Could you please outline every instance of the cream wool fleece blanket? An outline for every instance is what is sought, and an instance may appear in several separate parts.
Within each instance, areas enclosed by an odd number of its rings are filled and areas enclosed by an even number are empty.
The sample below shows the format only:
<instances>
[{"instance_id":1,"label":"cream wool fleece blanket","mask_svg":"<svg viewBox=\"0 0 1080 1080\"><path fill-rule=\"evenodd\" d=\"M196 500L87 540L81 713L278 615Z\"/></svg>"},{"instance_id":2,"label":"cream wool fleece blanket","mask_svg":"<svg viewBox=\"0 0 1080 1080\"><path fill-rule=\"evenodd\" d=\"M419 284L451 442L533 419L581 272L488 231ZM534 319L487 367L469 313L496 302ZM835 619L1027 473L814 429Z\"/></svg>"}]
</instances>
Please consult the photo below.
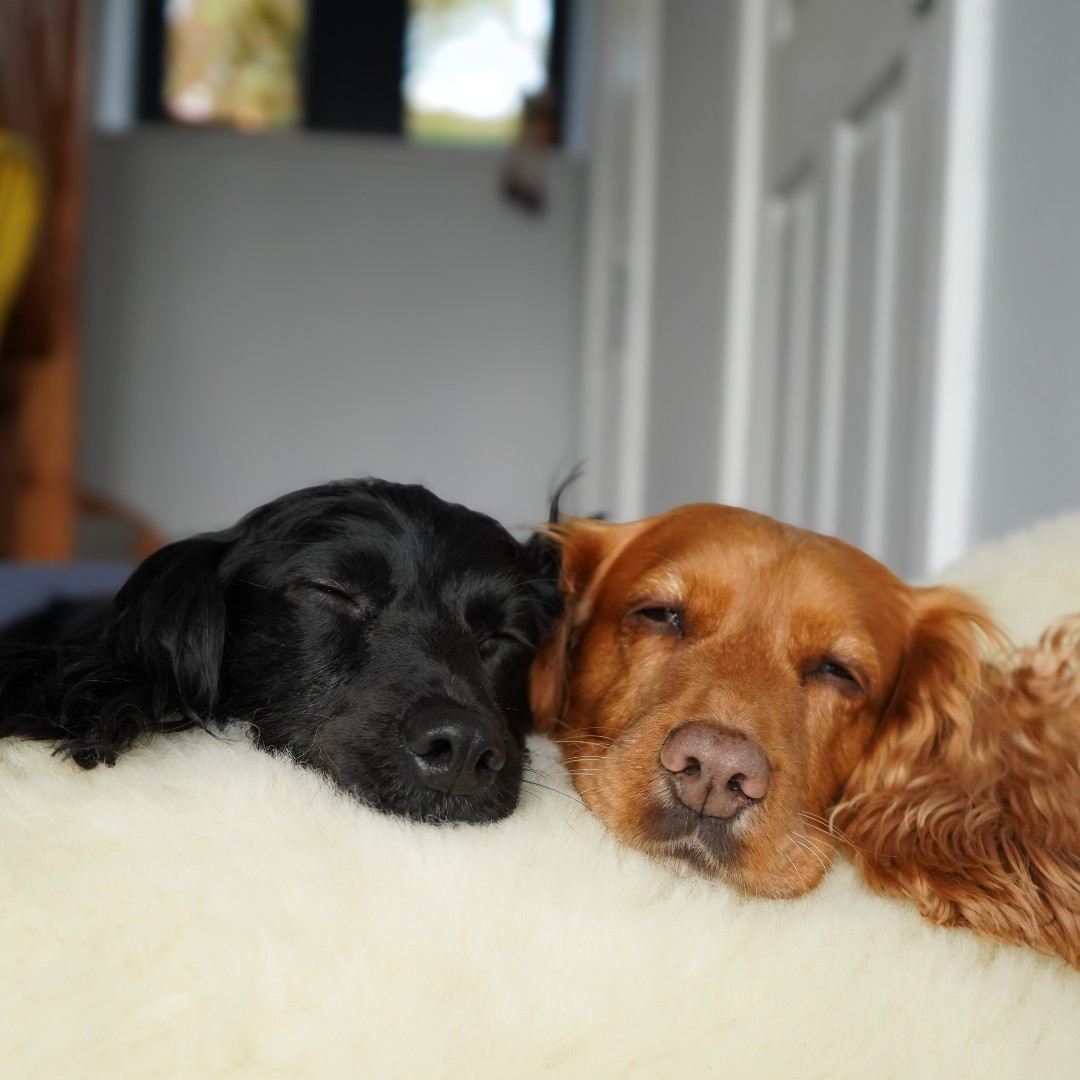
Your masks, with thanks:
<instances>
[{"instance_id":1,"label":"cream wool fleece blanket","mask_svg":"<svg viewBox=\"0 0 1080 1080\"><path fill-rule=\"evenodd\" d=\"M147 741L112 768L83 772L34 743L0 742L0 1077L48 1080L71 1077L679 1077L755 1078L1020 1077L1042 1080L1080 1076L1080 974L1057 960L924 923L910 904L874 896L847 863L839 860L816 891L796 901L749 900L616 846L576 800L550 742L532 740L533 771L518 813L498 826L430 828L374 814L291 762L253 750L244 739L191 734ZM984 548L942 576L980 594L1021 641L1032 638L1049 618L1080 607L1080 519L1078 514Z\"/></svg>"}]
</instances>

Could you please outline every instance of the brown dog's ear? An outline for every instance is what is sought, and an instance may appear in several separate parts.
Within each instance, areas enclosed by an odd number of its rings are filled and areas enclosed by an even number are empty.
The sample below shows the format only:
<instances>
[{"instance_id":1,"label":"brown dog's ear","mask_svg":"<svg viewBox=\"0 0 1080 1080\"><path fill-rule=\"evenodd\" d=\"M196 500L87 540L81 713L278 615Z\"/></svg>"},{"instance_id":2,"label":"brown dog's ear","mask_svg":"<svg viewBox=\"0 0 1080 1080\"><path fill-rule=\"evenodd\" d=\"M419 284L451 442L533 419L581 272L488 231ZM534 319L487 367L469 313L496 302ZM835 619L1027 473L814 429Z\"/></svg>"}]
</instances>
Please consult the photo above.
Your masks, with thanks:
<instances>
[{"instance_id":1,"label":"brown dog's ear","mask_svg":"<svg viewBox=\"0 0 1080 1080\"><path fill-rule=\"evenodd\" d=\"M914 591L914 622L907 646L904 663L890 701L876 731L868 753L848 784L848 791L903 786L929 768L953 757L960 766L970 745L975 711L981 691L983 643L989 639L997 644L1005 640L982 606L967 594L944 586Z\"/></svg>"},{"instance_id":2,"label":"brown dog's ear","mask_svg":"<svg viewBox=\"0 0 1080 1080\"><path fill-rule=\"evenodd\" d=\"M1064 662L1038 665L1045 675L1034 675L1031 666L1006 670L983 661L980 648L987 639L1003 647L1005 638L975 601L956 590L938 588L918 591L916 621L898 686L866 754L855 769L831 820L859 853L861 869L875 889L914 900L925 917L939 924L966 926L986 937L1060 955L1080 967L1080 811L1075 793L1080 777L1077 742L1052 738L1051 714L1060 709L1050 688ZM1075 649L1068 665L1071 681L1078 683Z\"/></svg>"},{"instance_id":3,"label":"brown dog's ear","mask_svg":"<svg viewBox=\"0 0 1080 1080\"><path fill-rule=\"evenodd\" d=\"M571 517L545 527L542 531L560 550L560 585L563 597L563 613L553 635L534 660L530 675L530 703L535 730L547 734L553 733L560 718L568 679L575 632L588 617L603 571L626 541L639 530L639 524L616 525L593 519Z\"/></svg>"}]
</instances>

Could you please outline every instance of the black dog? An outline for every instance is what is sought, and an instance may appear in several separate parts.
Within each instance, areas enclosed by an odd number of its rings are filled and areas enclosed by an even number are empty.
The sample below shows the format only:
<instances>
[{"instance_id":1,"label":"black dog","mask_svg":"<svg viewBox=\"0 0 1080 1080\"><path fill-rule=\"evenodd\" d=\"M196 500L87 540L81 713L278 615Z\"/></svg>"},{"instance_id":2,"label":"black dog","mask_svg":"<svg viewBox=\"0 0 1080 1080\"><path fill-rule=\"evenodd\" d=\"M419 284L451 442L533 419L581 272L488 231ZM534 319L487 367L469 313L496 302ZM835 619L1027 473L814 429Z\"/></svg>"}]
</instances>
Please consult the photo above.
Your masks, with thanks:
<instances>
[{"instance_id":1,"label":"black dog","mask_svg":"<svg viewBox=\"0 0 1080 1080\"><path fill-rule=\"evenodd\" d=\"M72 628L58 643L33 644L44 623L23 622L20 642L0 646L0 735L53 740L82 767L113 763L139 734L247 722L261 747L286 750L298 760L319 767L370 806L426 821L490 821L509 814L518 800L529 715L527 688L528 666L558 611L557 569L546 546L519 543L492 518L440 500L423 487L357 479L296 491L251 512L232 528L174 543L143 561L107 609L55 610L45 618L53 635L59 618Z\"/></svg>"}]
</instances>

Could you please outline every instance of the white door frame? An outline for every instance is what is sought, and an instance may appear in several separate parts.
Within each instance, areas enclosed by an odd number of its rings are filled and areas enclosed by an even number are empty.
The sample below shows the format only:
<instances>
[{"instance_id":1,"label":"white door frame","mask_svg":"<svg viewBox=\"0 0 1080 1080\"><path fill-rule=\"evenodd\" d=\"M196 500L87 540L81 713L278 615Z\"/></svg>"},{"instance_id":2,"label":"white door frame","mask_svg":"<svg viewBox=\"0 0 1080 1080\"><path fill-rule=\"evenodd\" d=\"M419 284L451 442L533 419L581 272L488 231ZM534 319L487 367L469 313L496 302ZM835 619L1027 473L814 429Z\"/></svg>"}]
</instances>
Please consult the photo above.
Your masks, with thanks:
<instances>
[{"instance_id":1,"label":"white door frame","mask_svg":"<svg viewBox=\"0 0 1080 1080\"><path fill-rule=\"evenodd\" d=\"M929 478L926 569L933 573L962 555L971 543L978 381L978 364L982 348L985 259L988 204L994 39L998 13L996 0L950 0L944 6L948 39L947 101L944 120L941 194L940 273L936 314L934 407Z\"/></svg>"},{"instance_id":2,"label":"white door frame","mask_svg":"<svg viewBox=\"0 0 1080 1080\"><path fill-rule=\"evenodd\" d=\"M736 58L732 163L734 170L729 208L729 241L726 295L721 299L725 330L721 337L723 352L718 358L721 399L716 405L720 421L717 501L734 505L745 505L751 471L751 433L750 422L762 244L764 144L766 126L769 18L772 0L738 0L738 39Z\"/></svg>"}]
</instances>

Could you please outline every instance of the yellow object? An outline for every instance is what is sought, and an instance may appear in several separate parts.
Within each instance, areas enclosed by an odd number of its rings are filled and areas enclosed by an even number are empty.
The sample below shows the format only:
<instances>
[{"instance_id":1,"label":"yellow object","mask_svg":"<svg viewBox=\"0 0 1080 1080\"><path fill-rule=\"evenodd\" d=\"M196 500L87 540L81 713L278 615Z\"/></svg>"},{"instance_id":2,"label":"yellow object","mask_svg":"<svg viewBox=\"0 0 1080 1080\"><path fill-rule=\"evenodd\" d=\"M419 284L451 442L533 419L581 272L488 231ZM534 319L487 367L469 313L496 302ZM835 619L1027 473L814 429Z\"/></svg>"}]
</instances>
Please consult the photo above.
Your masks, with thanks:
<instances>
[{"instance_id":1,"label":"yellow object","mask_svg":"<svg viewBox=\"0 0 1080 1080\"><path fill-rule=\"evenodd\" d=\"M13 135L0 131L0 340L32 255L40 221L42 208L40 171L35 153L28 143Z\"/></svg>"}]
</instances>

